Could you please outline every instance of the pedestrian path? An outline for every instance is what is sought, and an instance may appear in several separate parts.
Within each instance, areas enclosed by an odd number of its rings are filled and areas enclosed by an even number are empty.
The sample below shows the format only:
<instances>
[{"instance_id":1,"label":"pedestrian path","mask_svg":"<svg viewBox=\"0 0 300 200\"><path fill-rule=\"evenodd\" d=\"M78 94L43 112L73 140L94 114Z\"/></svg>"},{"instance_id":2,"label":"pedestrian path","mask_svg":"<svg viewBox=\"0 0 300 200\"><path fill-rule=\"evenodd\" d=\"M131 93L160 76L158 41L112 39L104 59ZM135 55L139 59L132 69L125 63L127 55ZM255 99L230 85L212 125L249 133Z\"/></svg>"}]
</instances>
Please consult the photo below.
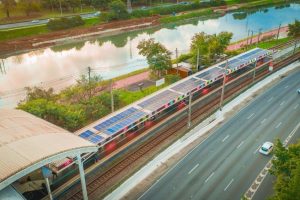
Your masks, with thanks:
<instances>
[{"instance_id":1,"label":"pedestrian path","mask_svg":"<svg viewBox=\"0 0 300 200\"><path fill-rule=\"evenodd\" d=\"M232 44L230 44L227 48L227 50L234 51L232 50L237 50L247 45L252 44L256 44L259 38L259 41L261 41L265 39L263 38L275 36L276 37L278 33L278 28L253 36L252 38L250 37L236 43ZM284 26L286 27L282 27L279 29L279 33L280 37L286 37L288 30L288 26Z\"/></svg>"}]
</instances>

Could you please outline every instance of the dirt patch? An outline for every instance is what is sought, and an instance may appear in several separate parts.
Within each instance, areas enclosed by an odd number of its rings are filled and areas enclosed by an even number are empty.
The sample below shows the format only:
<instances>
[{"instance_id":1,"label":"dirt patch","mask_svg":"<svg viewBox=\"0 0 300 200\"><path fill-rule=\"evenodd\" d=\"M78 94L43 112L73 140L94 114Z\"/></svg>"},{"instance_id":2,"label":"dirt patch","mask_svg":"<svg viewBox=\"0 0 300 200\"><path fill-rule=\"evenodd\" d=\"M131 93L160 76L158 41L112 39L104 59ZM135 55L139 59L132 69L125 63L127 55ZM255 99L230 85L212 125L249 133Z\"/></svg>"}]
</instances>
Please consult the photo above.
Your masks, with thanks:
<instances>
[{"instance_id":1,"label":"dirt patch","mask_svg":"<svg viewBox=\"0 0 300 200\"><path fill-rule=\"evenodd\" d=\"M57 31L41 35L35 36L26 37L9 41L0 42L0 55L10 54L27 50L31 50L55 45L55 42L50 42L36 46L35 44L42 43L47 41L51 41L56 39L65 38L84 35L86 34L95 33L100 31L104 31L112 29L116 29L125 28L121 31L129 31L148 27L153 26L159 25L159 16L153 16L153 17L125 20L112 22L94 26L86 28L76 28L68 30ZM105 33L109 35L109 31Z\"/></svg>"}]
</instances>

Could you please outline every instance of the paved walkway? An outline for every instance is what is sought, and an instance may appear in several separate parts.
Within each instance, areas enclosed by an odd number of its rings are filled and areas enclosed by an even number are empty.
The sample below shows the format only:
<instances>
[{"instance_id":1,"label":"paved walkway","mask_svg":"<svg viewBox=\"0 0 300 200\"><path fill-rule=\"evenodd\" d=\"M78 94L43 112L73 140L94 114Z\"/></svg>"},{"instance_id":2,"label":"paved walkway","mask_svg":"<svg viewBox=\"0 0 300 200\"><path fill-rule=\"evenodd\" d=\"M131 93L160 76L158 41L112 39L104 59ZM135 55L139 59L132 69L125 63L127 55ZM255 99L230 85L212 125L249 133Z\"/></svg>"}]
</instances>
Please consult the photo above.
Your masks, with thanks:
<instances>
[{"instance_id":1,"label":"paved walkway","mask_svg":"<svg viewBox=\"0 0 300 200\"><path fill-rule=\"evenodd\" d=\"M136 75L125 78L126 79L119 80L115 82L113 88L114 86L114 90L115 89L125 88L132 84L137 83L141 81L149 79L149 75L150 73L151 72L147 71Z\"/></svg>"},{"instance_id":2,"label":"paved walkway","mask_svg":"<svg viewBox=\"0 0 300 200\"><path fill-rule=\"evenodd\" d=\"M248 44L253 44L257 43L258 39L258 35L256 35L252 37L252 40L251 37L248 38L238 42L234 44L229 45L227 48L227 50L237 50ZM262 33L259 37L259 41L262 41L264 37L276 36L278 32L278 28L267 32ZM288 31L288 26L284 26L286 27L281 27L280 30L279 34L282 35L286 35Z\"/></svg>"}]
</instances>

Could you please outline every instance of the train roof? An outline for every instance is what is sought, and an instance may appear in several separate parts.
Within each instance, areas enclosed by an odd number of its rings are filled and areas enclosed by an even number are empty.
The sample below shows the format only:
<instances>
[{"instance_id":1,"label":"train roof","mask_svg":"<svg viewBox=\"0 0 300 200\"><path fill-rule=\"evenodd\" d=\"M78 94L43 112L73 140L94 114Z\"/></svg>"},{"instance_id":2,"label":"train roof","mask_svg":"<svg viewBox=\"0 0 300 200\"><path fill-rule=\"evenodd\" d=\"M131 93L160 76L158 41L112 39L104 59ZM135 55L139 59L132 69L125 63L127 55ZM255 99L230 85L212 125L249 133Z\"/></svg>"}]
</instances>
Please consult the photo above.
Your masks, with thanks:
<instances>
[{"instance_id":1,"label":"train roof","mask_svg":"<svg viewBox=\"0 0 300 200\"><path fill-rule=\"evenodd\" d=\"M272 51L259 48L256 48L241 54L203 70L183 79L160 90L129 105L100 119L89 125L75 132L75 134L93 143L98 144L111 139L120 133L125 132L140 123L146 120L157 112L165 109L189 95L190 92L199 90L212 83L222 78L224 73L229 74L249 65L259 59L266 57L272 53Z\"/></svg>"}]
</instances>

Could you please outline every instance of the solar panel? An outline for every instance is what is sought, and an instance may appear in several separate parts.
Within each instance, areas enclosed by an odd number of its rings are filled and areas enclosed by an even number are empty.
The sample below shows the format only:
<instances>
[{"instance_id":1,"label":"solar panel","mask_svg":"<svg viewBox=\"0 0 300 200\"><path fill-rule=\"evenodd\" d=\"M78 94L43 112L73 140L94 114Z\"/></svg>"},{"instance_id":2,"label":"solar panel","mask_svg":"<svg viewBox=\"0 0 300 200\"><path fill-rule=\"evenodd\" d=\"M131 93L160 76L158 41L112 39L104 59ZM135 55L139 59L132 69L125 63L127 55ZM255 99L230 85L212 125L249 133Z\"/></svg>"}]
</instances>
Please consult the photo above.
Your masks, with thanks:
<instances>
[{"instance_id":1,"label":"solar panel","mask_svg":"<svg viewBox=\"0 0 300 200\"><path fill-rule=\"evenodd\" d=\"M94 135L94 136L89 138L89 142L90 141L96 144L97 144L103 140L105 138L99 135Z\"/></svg>"},{"instance_id":2,"label":"solar panel","mask_svg":"<svg viewBox=\"0 0 300 200\"><path fill-rule=\"evenodd\" d=\"M87 138L94 134L92 131L88 130L86 131L85 131L79 135L79 136L83 138Z\"/></svg>"},{"instance_id":3,"label":"solar panel","mask_svg":"<svg viewBox=\"0 0 300 200\"><path fill-rule=\"evenodd\" d=\"M139 110L133 107L130 107L130 108L114 116L99 124L93 127L95 128L95 129L99 131L103 130L112 125L118 121L137 111Z\"/></svg>"},{"instance_id":4,"label":"solar panel","mask_svg":"<svg viewBox=\"0 0 300 200\"><path fill-rule=\"evenodd\" d=\"M254 50L244 54L237 57L239 59L245 59L252 55L253 55L264 50L260 49L256 49Z\"/></svg>"},{"instance_id":5,"label":"solar panel","mask_svg":"<svg viewBox=\"0 0 300 200\"><path fill-rule=\"evenodd\" d=\"M224 73L224 69L217 67L213 67L215 68L212 68L202 73L201 73L195 77L197 77L203 79L207 81L215 81L221 77L222 77L223 73Z\"/></svg>"},{"instance_id":6,"label":"solar panel","mask_svg":"<svg viewBox=\"0 0 300 200\"><path fill-rule=\"evenodd\" d=\"M199 80L195 78L190 78L192 79L189 79L183 82L178 84L171 88L172 89L176 91L182 92L183 93L187 93L198 87L202 88L203 87L205 86L205 82L201 80Z\"/></svg>"},{"instance_id":7,"label":"solar panel","mask_svg":"<svg viewBox=\"0 0 300 200\"><path fill-rule=\"evenodd\" d=\"M162 92L138 104L138 106L139 106L146 109L151 111L155 111L164 105L168 103L173 100L177 99L180 95L181 96L179 93L168 90L166 90Z\"/></svg>"},{"instance_id":8,"label":"solar panel","mask_svg":"<svg viewBox=\"0 0 300 200\"><path fill-rule=\"evenodd\" d=\"M138 110L138 111L134 113L126 118L116 123L110 127L104 130L104 134L105 133L109 135L112 135L129 126L137 122L141 119L145 117L148 114L142 111Z\"/></svg>"}]
</instances>

